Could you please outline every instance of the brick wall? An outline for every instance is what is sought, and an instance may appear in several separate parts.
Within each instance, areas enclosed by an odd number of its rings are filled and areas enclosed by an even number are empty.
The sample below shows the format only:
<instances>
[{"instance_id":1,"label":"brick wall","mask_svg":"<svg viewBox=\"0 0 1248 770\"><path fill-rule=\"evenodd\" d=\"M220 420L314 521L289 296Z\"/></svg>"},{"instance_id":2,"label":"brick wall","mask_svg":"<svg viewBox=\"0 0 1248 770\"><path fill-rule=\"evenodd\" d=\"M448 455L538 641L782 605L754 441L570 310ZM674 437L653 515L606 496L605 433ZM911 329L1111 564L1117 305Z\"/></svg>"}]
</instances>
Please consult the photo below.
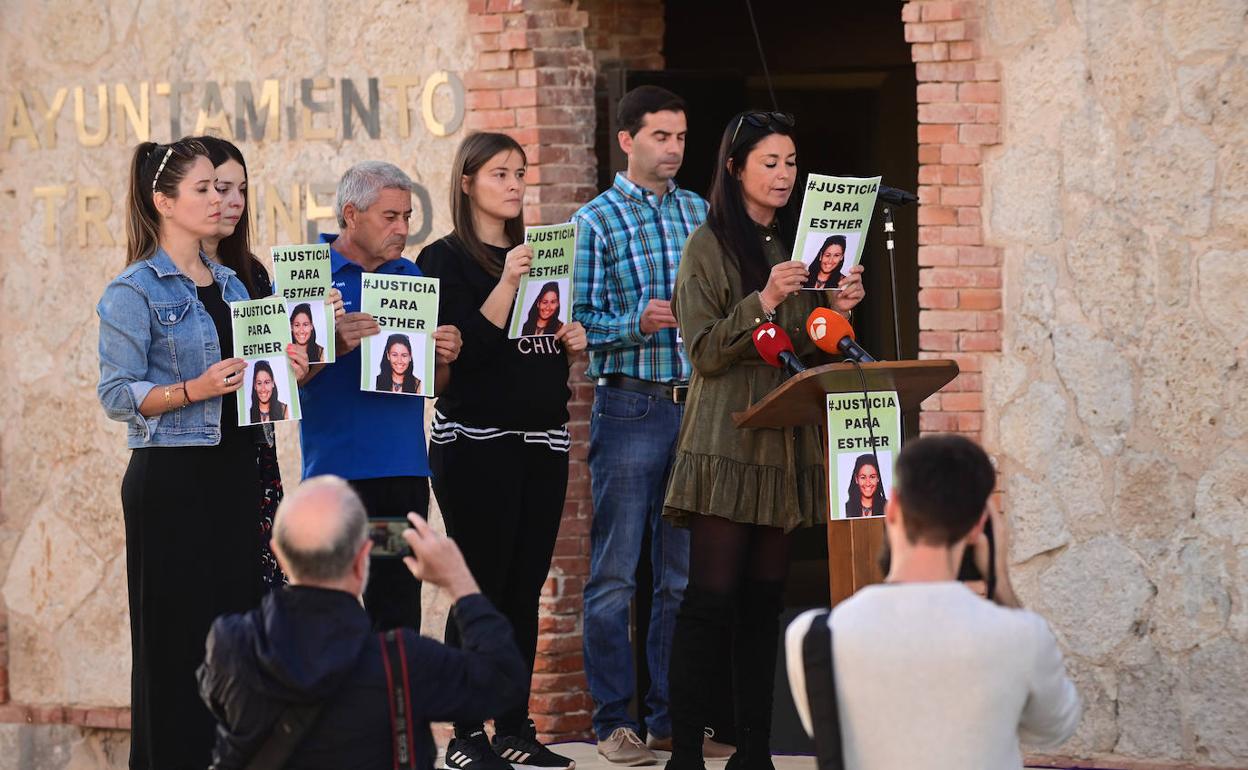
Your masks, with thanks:
<instances>
[{"instance_id":1,"label":"brick wall","mask_svg":"<svg viewBox=\"0 0 1248 770\"><path fill-rule=\"evenodd\" d=\"M1001 249L983 244L982 148L999 143L1001 89L997 64L980 60L982 4L968 0L910 0L902 9L906 40L910 42L917 80L919 163L919 357L956 359L962 372L955 381L923 403L920 424L922 431L953 431L978 436L982 426L983 392L981 356L1001 351Z\"/></svg>"}]
</instances>

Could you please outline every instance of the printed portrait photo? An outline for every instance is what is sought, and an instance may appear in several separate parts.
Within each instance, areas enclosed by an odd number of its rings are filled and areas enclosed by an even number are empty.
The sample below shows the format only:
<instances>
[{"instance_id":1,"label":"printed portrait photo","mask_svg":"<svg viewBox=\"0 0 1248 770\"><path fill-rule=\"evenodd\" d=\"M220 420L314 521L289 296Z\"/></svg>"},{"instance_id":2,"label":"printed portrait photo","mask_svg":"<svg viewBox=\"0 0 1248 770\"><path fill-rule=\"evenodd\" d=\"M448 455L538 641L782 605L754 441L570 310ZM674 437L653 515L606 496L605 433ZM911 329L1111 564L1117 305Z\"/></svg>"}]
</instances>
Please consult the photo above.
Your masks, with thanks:
<instances>
[{"instance_id":1,"label":"printed portrait photo","mask_svg":"<svg viewBox=\"0 0 1248 770\"><path fill-rule=\"evenodd\" d=\"M421 379L425 368L427 335L395 332L384 331L370 338L369 350L376 373L373 388L379 392L412 395L424 395L426 386Z\"/></svg>"},{"instance_id":2,"label":"printed portrait photo","mask_svg":"<svg viewBox=\"0 0 1248 770\"><path fill-rule=\"evenodd\" d=\"M803 245L802 260L808 271L809 277L803 289L821 290L836 289L840 281L853 265L852 260L860 237L860 233L841 233L810 230Z\"/></svg>"},{"instance_id":3,"label":"printed portrait photo","mask_svg":"<svg viewBox=\"0 0 1248 770\"><path fill-rule=\"evenodd\" d=\"M535 281L528 284L524 296L521 300L521 307L525 309L521 326L521 336L533 336L554 335L561 329L567 318L570 308L567 299L570 295L568 278L539 283Z\"/></svg>"},{"instance_id":4,"label":"printed portrait photo","mask_svg":"<svg viewBox=\"0 0 1248 770\"><path fill-rule=\"evenodd\" d=\"M839 488L830 490L829 498L836 501L832 518L854 518L883 515L888 493L893 481L893 456L891 450L878 450L874 456L869 452L848 452L838 454L835 459L837 484Z\"/></svg>"},{"instance_id":5,"label":"printed portrait photo","mask_svg":"<svg viewBox=\"0 0 1248 770\"><path fill-rule=\"evenodd\" d=\"M291 408L291 385L287 361L284 356L252 360L248 362L244 375L243 390L245 394L245 413L240 415L240 424L250 425L294 419Z\"/></svg>"},{"instance_id":6,"label":"printed portrait photo","mask_svg":"<svg viewBox=\"0 0 1248 770\"><path fill-rule=\"evenodd\" d=\"M309 363L322 363L326 361L326 346L333 343L327 331L325 305L322 300L286 301L287 318L290 324L292 342L306 351Z\"/></svg>"}]
</instances>

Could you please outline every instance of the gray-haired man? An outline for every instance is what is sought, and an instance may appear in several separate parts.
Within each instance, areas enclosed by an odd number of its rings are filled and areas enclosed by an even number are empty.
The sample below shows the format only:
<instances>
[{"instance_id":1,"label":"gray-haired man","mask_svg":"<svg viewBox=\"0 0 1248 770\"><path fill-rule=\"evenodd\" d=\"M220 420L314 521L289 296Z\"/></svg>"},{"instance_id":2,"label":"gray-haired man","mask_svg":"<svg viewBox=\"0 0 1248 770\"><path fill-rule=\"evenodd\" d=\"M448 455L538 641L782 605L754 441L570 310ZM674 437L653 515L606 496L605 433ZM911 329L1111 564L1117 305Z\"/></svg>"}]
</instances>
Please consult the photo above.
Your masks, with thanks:
<instances>
[{"instance_id":1,"label":"gray-haired man","mask_svg":"<svg viewBox=\"0 0 1248 770\"><path fill-rule=\"evenodd\" d=\"M430 473L424 435L424 399L360 391L360 341L381 331L373 317L360 311L361 277L365 273L417 276L421 274L415 263L402 258L412 211L410 178L392 164L370 160L349 168L338 184L336 210L340 234L321 234L321 241L330 244L334 287L341 292L346 313L336 323L336 362L313 366L301 386L303 478L331 474L346 479L361 497L370 518L403 519L409 511L427 515ZM376 628L382 630L402 626L420 629L420 588L396 558L374 559L371 578L363 599ZM453 326L439 326L433 334L437 361L435 393L461 349L460 332Z\"/></svg>"}]
</instances>

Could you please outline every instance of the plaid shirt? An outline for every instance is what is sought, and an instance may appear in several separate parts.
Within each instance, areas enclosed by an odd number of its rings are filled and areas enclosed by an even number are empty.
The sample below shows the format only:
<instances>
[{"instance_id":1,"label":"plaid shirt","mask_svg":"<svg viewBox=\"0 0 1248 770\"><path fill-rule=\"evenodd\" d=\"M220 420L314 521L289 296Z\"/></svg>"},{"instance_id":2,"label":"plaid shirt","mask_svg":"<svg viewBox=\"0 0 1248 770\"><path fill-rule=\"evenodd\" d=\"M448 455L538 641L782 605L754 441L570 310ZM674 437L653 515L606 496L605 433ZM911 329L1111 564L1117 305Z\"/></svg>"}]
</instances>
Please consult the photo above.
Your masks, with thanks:
<instances>
[{"instance_id":1,"label":"plaid shirt","mask_svg":"<svg viewBox=\"0 0 1248 770\"><path fill-rule=\"evenodd\" d=\"M670 301L682 250L688 237L707 217L707 204L698 194L678 189L673 181L661 200L650 191L635 184L622 173L617 173L613 186L579 209L572 218L577 225L573 318L583 324L587 333L589 353L588 377L595 378L607 373L666 383L687 383L691 369L675 328L666 328L646 336L639 327L642 313L651 298Z\"/></svg>"}]
</instances>

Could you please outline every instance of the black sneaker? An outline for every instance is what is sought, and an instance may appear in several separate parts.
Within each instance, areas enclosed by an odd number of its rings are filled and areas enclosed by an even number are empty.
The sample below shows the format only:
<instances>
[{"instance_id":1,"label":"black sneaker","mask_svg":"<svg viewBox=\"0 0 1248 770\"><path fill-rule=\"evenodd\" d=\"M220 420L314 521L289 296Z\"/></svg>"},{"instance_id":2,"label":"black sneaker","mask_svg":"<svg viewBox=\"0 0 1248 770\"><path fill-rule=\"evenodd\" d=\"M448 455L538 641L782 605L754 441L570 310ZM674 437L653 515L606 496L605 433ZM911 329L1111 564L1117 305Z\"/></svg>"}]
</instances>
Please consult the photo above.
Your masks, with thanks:
<instances>
[{"instance_id":1,"label":"black sneaker","mask_svg":"<svg viewBox=\"0 0 1248 770\"><path fill-rule=\"evenodd\" d=\"M536 740L536 733L530 721L528 730L522 735L495 735L493 742L493 750L498 757L509 763L514 770L574 770L576 765L575 761L555 753Z\"/></svg>"},{"instance_id":2,"label":"black sneaker","mask_svg":"<svg viewBox=\"0 0 1248 770\"><path fill-rule=\"evenodd\" d=\"M467 738L453 737L446 750L444 766L449 770L512 770L508 762L500 758L492 749L488 738L482 730L475 730Z\"/></svg>"}]
</instances>

